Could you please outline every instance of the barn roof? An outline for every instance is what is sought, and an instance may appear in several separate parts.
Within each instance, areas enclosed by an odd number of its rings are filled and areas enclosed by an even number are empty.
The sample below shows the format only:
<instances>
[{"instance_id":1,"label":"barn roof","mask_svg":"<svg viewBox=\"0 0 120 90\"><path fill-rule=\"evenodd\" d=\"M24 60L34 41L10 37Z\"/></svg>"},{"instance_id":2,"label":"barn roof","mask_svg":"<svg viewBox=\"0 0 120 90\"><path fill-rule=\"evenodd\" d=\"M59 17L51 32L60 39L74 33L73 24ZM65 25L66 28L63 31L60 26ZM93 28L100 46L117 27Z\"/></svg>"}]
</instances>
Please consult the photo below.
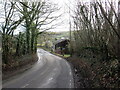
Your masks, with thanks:
<instances>
[{"instance_id":1,"label":"barn roof","mask_svg":"<svg viewBox=\"0 0 120 90\"><path fill-rule=\"evenodd\" d=\"M61 42L67 41L71 41L68 39L60 39L58 40L54 43L55 45Z\"/></svg>"}]
</instances>

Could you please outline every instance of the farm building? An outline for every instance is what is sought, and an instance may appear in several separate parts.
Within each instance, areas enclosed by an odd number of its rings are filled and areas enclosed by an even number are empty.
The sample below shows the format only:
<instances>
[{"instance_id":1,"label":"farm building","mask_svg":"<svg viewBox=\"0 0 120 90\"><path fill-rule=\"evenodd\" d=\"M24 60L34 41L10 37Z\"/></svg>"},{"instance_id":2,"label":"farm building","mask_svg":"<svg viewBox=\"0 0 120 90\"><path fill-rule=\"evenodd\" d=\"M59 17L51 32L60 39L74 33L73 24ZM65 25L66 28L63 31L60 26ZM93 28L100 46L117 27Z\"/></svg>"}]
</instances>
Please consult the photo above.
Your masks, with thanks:
<instances>
[{"instance_id":1,"label":"farm building","mask_svg":"<svg viewBox=\"0 0 120 90\"><path fill-rule=\"evenodd\" d=\"M70 41L69 39L59 39L61 40L57 40L54 44L54 50L56 53L63 54L68 54L69 52L68 46Z\"/></svg>"}]
</instances>

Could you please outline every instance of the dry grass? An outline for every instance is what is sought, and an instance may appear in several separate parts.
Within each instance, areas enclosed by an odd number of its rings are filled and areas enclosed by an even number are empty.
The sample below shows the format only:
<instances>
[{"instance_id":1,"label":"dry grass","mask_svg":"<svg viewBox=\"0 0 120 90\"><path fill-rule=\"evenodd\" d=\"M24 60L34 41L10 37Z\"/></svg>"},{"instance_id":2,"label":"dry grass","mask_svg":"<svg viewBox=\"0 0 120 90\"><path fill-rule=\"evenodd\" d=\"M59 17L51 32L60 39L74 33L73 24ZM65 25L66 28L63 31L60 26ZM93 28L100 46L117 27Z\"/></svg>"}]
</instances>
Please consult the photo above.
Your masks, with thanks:
<instances>
[{"instance_id":1,"label":"dry grass","mask_svg":"<svg viewBox=\"0 0 120 90\"><path fill-rule=\"evenodd\" d=\"M72 58L68 58L68 61L73 64L74 68L77 69L77 74L81 74L79 75L82 76L83 80L87 82L89 84L87 88L99 88L97 87L102 88L100 87L104 88L102 87L109 88L120 88L119 82L120 80L118 74L118 60L114 60L110 62L105 62L89 63L91 62L83 59L81 59L77 57L70 57Z\"/></svg>"},{"instance_id":2,"label":"dry grass","mask_svg":"<svg viewBox=\"0 0 120 90\"><path fill-rule=\"evenodd\" d=\"M32 66L38 59L37 54L33 54L31 55L27 55L17 58L13 59L15 60L10 60L12 61L8 64L2 64L2 80L6 80L13 77L14 76L27 70L32 67Z\"/></svg>"},{"instance_id":3,"label":"dry grass","mask_svg":"<svg viewBox=\"0 0 120 90\"><path fill-rule=\"evenodd\" d=\"M9 71L13 71L17 69L21 68L21 67L26 65L29 64L36 62L38 59L37 55L35 54L31 55L26 55L22 57L17 58L10 60L12 61L8 63L10 64L2 64L2 69L3 73Z\"/></svg>"}]
</instances>

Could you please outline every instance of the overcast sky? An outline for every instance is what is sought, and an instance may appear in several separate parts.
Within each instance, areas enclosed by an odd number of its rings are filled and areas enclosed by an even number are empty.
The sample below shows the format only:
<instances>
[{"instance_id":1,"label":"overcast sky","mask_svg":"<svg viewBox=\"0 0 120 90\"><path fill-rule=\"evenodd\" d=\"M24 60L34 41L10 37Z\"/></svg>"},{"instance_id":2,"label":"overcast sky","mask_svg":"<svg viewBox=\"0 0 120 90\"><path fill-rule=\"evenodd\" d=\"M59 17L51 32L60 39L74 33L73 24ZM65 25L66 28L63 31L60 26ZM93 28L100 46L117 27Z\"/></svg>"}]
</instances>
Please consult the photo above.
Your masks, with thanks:
<instances>
[{"instance_id":1,"label":"overcast sky","mask_svg":"<svg viewBox=\"0 0 120 90\"><path fill-rule=\"evenodd\" d=\"M56 32L63 31L68 31L69 29L69 19L68 8L70 7L68 7L70 3L69 0L49 0L52 2L58 5L58 7L62 8L56 13L59 14L57 13L61 14L62 14L62 15L59 21L56 21L56 23L59 22L63 22L58 26L56 26L56 28L50 31L58 31ZM70 0L73 1L75 0Z\"/></svg>"},{"instance_id":2,"label":"overcast sky","mask_svg":"<svg viewBox=\"0 0 120 90\"><path fill-rule=\"evenodd\" d=\"M73 5L71 6L72 10L75 2L75 0L48 0L51 1L52 3L54 3L58 5L58 7L61 7L61 9L58 12L56 12L56 15L62 14L61 18L58 20L54 22L56 24L56 23L59 23L62 22L61 24L59 24L59 26L56 26L56 28L49 31L61 32L60 31L69 31L69 14L68 13L69 12L69 5ZM81 0L81 1L85 1L85 2L87 1L88 3L89 1L94 1L94 0ZM0 0L0 1L3 1L3 0ZM115 0L117 2L118 0ZM0 8L1 8L1 5ZM47 1L47 0L46 1ZM114 1L114 0L113 0ZM18 31L18 30L17 31Z\"/></svg>"},{"instance_id":3,"label":"overcast sky","mask_svg":"<svg viewBox=\"0 0 120 90\"><path fill-rule=\"evenodd\" d=\"M69 13L68 15L69 10L69 6L70 4L72 11L76 0L48 0L54 3L58 4L58 6L62 8L61 9L59 12L60 13L64 14L63 15L60 20L64 22L59 26L58 26L54 29L50 31L58 31L56 32L61 31L69 31ZM96 0L81 0L79 1L86 2L93 2ZM114 1L118 2L118 0L108 0L110 1ZM102 1L109 1L107 0L99 0ZM57 20L56 22L58 22Z\"/></svg>"},{"instance_id":4,"label":"overcast sky","mask_svg":"<svg viewBox=\"0 0 120 90\"><path fill-rule=\"evenodd\" d=\"M58 7L60 7L60 10L58 12L56 12L56 15L59 15L62 14L61 18L58 20L57 21L54 21L55 25L56 23L60 23L59 25L57 25L56 28L49 31L57 31L58 33L59 31L68 31L69 30L69 14L68 14L68 6L67 5L69 5L69 0L48 0L53 3L57 4ZM16 31L15 33L17 33L22 30L21 29L24 29L19 27ZM0 5L0 8L2 8L4 6ZM3 21L2 18L0 18L0 21ZM4 0L0 0L0 2ZM70 0L70 1L74 1L74 0ZM63 22L61 23L61 22ZM47 1L47 0L46 0Z\"/></svg>"}]
</instances>

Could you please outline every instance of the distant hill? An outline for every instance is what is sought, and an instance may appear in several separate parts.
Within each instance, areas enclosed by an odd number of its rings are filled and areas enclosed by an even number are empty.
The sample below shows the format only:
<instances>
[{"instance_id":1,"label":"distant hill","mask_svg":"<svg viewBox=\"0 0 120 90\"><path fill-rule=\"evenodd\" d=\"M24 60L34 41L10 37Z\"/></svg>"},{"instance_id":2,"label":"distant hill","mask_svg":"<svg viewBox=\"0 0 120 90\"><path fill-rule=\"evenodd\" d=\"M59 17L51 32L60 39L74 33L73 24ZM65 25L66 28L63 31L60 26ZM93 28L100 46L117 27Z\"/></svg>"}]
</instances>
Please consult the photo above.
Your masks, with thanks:
<instances>
[{"instance_id":1,"label":"distant hill","mask_svg":"<svg viewBox=\"0 0 120 90\"><path fill-rule=\"evenodd\" d=\"M69 31L65 31L67 32L57 32L53 37L57 39L65 38L69 38L70 34Z\"/></svg>"},{"instance_id":2,"label":"distant hill","mask_svg":"<svg viewBox=\"0 0 120 90\"><path fill-rule=\"evenodd\" d=\"M53 43L57 41L57 40L64 39L69 39L70 35L69 31L64 31L66 32L45 32L40 35L39 34L38 40L38 44L41 45L46 45L46 42L50 42Z\"/></svg>"}]
</instances>

